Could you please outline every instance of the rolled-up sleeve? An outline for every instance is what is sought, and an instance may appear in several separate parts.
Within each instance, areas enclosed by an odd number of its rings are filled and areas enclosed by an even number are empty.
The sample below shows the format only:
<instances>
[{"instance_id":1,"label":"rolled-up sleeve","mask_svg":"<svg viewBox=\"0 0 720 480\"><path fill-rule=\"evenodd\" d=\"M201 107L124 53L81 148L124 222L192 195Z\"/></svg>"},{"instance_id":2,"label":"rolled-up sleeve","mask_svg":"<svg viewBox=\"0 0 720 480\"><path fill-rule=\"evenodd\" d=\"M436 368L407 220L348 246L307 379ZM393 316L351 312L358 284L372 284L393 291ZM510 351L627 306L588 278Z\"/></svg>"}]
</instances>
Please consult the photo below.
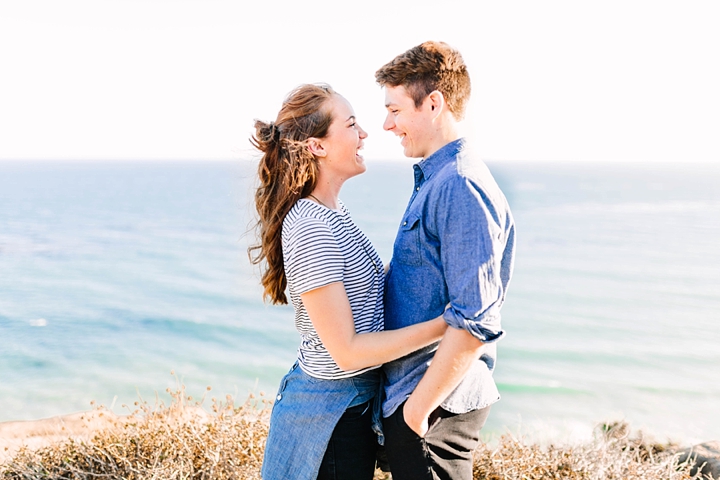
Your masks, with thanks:
<instances>
[{"instance_id":1,"label":"rolled-up sleeve","mask_svg":"<svg viewBox=\"0 0 720 480\"><path fill-rule=\"evenodd\" d=\"M500 308L504 299L504 287L501 273L503 253L505 249L505 235L498 214L482 190L466 179L459 177L444 186L434 220L436 233L439 241L441 262L448 291L449 306L442 316L449 326L467 331L476 338L485 343L495 342L504 336L501 324Z\"/></svg>"}]
</instances>

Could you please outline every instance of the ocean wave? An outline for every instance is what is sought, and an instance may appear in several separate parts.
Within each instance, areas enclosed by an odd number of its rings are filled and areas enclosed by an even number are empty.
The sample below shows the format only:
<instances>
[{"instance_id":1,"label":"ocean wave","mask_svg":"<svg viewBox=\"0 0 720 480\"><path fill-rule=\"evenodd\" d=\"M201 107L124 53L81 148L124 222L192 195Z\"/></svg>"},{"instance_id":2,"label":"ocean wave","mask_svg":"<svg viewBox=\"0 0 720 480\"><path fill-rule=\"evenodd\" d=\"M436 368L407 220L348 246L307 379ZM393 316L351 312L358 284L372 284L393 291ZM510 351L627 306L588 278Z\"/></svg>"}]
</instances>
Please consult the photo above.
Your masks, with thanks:
<instances>
[{"instance_id":1,"label":"ocean wave","mask_svg":"<svg viewBox=\"0 0 720 480\"><path fill-rule=\"evenodd\" d=\"M564 395L592 395L592 392L581 389L566 387L559 382L555 381L551 381L544 384L530 384L502 383L498 382L497 386L501 393L524 394L522 393L535 394Z\"/></svg>"},{"instance_id":2,"label":"ocean wave","mask_svg":"<svg viewBox=\"0 0 720 480\"><path fill-rule=\"evenodd\" d=\"M676 213L701 213L705 214L720 213L720 202L694 201L674 201L672 202L636 202L614 203L590 202L559 205L550 207L539 207L538 210L555 213L588 214L600 213L607 214L653 214Z\"/></svg>"}]
</instances>

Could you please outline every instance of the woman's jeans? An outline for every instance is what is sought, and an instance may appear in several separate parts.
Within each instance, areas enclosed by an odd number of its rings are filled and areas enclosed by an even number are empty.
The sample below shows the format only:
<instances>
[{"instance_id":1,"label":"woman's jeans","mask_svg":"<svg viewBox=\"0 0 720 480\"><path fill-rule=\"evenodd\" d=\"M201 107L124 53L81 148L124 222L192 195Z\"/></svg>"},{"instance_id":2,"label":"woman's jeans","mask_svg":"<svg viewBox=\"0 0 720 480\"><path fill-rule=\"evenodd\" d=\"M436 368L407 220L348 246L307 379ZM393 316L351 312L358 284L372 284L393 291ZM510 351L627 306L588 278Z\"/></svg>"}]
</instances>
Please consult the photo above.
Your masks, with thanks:
<instances>
[{"instance_id":1,"label":"woman's jeans","mask_svg":"<svg viewBox=\"0 0 720 480\"><path fill-rule=\"evenodd\" d=\"M319 471L318 480L371 480L374 474L377 448L378 448L377 437L372 428L372 408L371 401L347 409L334 429Z\"/></svg>"}]
</instances>

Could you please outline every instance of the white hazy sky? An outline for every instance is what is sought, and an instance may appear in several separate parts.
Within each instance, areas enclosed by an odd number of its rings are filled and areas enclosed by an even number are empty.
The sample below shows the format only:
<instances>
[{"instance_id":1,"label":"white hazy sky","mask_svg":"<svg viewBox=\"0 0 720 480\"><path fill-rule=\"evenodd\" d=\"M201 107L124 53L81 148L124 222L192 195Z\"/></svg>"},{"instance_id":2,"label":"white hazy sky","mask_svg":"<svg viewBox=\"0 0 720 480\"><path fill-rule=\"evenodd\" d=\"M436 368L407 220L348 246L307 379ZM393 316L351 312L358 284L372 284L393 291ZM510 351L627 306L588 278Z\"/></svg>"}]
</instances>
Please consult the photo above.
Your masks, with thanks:
<instances>
[{"instance_id":1,"label":"white hazy sky","mask_svg":"<svg viewBox=\"0 0 720 480\"><path fill-rule=\"evenodd\" d=\"M716 0L493 1L421 0L311 1L179 0L0 0L0 159L237 159L251 155L248 140L254 118L274 119L284 94L300 83L325 81L350 100L363 127L369 132L365 156L370 159L400 158L402 153L395 136L381 130L384 115L383 92L374 82L374 70L401 52L428 39L444 40L460 50L469 66L473 82L473 95L468 116L468 128L479 140L483 158L497 160L720 161L720 3Z\"/></svg>"}]
</instances>

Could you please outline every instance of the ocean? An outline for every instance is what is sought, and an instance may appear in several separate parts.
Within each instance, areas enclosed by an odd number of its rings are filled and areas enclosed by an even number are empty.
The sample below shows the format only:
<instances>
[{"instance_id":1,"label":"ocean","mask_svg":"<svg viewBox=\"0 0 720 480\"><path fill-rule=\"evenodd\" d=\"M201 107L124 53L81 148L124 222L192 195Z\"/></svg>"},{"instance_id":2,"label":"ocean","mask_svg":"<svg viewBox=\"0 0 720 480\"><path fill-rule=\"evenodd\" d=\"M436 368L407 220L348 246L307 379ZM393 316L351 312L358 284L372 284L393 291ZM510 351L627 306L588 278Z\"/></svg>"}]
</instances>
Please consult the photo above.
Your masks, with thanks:
<instances>
[{"instance_id":1,"label":"ocean","mask_svg":"<svg viewBox=\"0 0 720 480\"><path fill-rule=\"evenodd\" d=\"M251 392L272 397L281 377L293 363L298 341L291 308L263 304L258 270L249 263L245 249L252 241L254 166L252 162L17 162L0 162L0 421L29 420L90 409L92 400L123 414L138 398L168 401L165 390L182 384L197 399L211 386L208 396L223 398L229 393L242 402ZM508 433L549 441L574 441L591 437L598 423L622 420L658 439L691 443L720 439L720 165L701 164L489 162L490 167L507 196L518 226L516 268L503 311L504 330L495 377L502 394L484 430L485 439ZM341 196L360 228L370 237L385 262L390 260L395 231L412 189L412 162L368 162L368 173L347 182Z\"/></svg>"}]
</instances>

